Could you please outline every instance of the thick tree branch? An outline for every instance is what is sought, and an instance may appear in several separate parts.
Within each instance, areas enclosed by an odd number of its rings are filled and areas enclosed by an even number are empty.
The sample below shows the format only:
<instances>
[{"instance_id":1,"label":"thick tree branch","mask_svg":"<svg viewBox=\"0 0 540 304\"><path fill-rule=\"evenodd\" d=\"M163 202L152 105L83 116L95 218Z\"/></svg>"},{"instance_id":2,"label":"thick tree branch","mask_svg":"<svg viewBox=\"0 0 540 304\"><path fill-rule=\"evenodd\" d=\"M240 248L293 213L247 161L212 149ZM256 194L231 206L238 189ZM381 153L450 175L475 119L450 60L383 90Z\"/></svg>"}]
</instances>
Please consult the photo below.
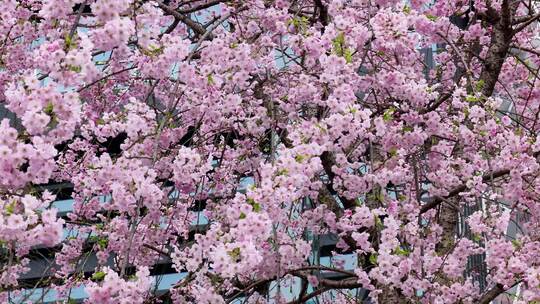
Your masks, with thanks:
<instances>
[{"instance_id":1,"label":"thick tree branch","mask_svg":"<svg viewBox=\"0 0 540 304\"><path fill-rule=\"evenodd\" d=\"M321 0L314 0L315 4L319 11L319 20L323 26L324 26L328 25L329 21L329 16L327 7L323 4Z\"/></svg>"},{"instance_id":2,"label":"thick tree branch","mask_svg":"<svg viewBox=\"0 0 540 304\"><path fill-rule=\"evenodd\" d=\"M518 33L534 22L538 20L540 17L540 13L533 16L529 19L520 24L519 26L515 28L513 32L514 34Z\"/></svg>"},{"instance_id":3,"label":"thick tree branch","mask_svg":"<svg viewBox=\"0 0 540 304\"><path fill-rule=\"evenodd\" d=\"M506 291L506 290L502 284L497 284L489 290L479 299L477 303L480 304L490 304L493 300ZM520 283L521 283L521 281L517 281L509 288L508 289L512 288Z\"/></svg>"},{"instance_id":4,"label":"thick tree branch","mask_svg":"<svg viewBox=\"0 0 540 304\"><path fill-rule=\"evenodd\" d=\"M479 299L477 303L480 304L489 304L499 295L505 291L502 284L497 284L487 292Z\"/></svg>"},{"instance_id":5,"label":"thick tree branch","mask_svg":"<svg viewBox=\"0 0 540 304\"><path fill-rule=\"evenodd\" d=\"M335 175L332 169L332 167L336 164L335 157L332 152L326 151L321 154L321 159L324 170L328 177L329 181L326 186L329 191L332 195L337 195L337 192L333 186L333 182ZM343 204L345 209L350 209L356 205L355 201L339 195L339 198Z\"/></svg>"},{"instance_id":6,"label":"thick tree branch","mask_svg":"<svg viewBox=\"0 0 540 304\"><path fill-rule=\"evenodd\" d=\"M177 11L173 8L163 3L163 1L159 0L155 0L159 7L166 13L172 16L176 19L180 21L188 26L195 32L199 35L203 35L207 32L206 31L203 26L193 20L187 16Z\"/></svg>"},{"instance_id":7,"label":"thick tree branch","mask_svg":"<svg viewBox=\"0 0 540 304\"><path fill-rule=\"evenodd\" d=\"M514 3L510 4L508 0L502 2L501 17L498 22L494 25L491 40L491 44L488 50L483 68L480 75L480 80L484 82L484 86L482 90L483 96L488 97L492 95L504 62L510 48L510 44L515 33L512 29L511 20L517 8L517 4Z\"/></svg>"}]
</instances>

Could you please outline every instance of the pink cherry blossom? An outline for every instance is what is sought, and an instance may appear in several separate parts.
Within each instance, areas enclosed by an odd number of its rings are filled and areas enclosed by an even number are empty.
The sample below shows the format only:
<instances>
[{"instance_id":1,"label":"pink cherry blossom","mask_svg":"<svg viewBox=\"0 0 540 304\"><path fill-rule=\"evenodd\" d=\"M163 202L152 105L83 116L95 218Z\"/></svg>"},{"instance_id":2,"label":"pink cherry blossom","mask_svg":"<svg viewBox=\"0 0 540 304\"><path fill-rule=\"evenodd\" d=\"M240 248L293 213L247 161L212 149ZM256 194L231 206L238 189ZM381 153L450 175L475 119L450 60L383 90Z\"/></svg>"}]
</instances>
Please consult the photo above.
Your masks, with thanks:
<instances>
[{"instance_id":1,"label":"pink cherry blossom","mask_svg":"<svg viewBox=\"0 0 540 304\"><path fill-rule=\"evenodd\" d=\"M540 302L540 195L540 122L538 13L527 1L276 0L218 1L0 0L0 274L0 302L22 298L34 278L56 292L59 301L67 301L72 289L85 289L87 303L155 303L169 298L173 303L302 303L316 300L322 303L358 303L365 297L376 303L486 303L511 299L516 303ZM178 272L176 281L160 288L161 271ZM46 273L36 277L34 266L42 262L48 264ZM45 262L36 255L51 251Z\"/></svg>"}]
</instances>

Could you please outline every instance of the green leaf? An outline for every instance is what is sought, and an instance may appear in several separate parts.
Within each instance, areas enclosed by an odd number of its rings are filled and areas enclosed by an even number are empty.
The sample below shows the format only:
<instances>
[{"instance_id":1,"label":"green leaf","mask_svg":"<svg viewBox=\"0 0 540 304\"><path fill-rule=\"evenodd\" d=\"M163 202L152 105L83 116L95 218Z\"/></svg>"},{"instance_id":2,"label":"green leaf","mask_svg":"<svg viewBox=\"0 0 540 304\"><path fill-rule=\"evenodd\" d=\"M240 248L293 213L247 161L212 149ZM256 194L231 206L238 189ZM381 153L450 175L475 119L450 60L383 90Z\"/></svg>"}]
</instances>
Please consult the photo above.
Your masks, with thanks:
<instances>
[{"instance_id":1,"label":"green leaf","mask_svg":"<svg viewBox=\"0 0 540 304\"><path fill-rule=\"evenodd\" d=\"M139 278L135 275L137 274L133 274L133 275L128 276L128 280L131 281L135 281Z\"/></svg>"},{"instance_id":2,"label":"green leaf","mask_svg":"<svg viewBox=\"0 0 540 304\"><path fill-rule=\"evenodd\" d=\"M239 217L239 219L245 219L246 218L246 214L242 212Z\"/></svg>"},{"instance_id":3,"label":"green leaf","mask_svg":"<svg viewBox=\"0 0 540 304\"><path fill-rule=\"evenodd\" d=\"M395 108L390 108L386 110L383 115L383 120L386 122L388 122L392 120L394 112L395 112Z\"/></svg>"},{"instance_id":4,"label":"green leaf","mask_svg":"<svg viewBox=\"0 0 540 304\"><path fill-rule=\"evenodd\" d=\"M411 126L403 126L402 131L405 132L411 132L415 129Z\"/></svg>"},{"instance_id":5,"label":"green leaf","mask_svg":"<svg viewBox=\"0 0 540 304\"><path fill-rule=\"evenodd\" d=\"M256 212L260 212L261 210L262 209L260 204L258 203L256 203L252 205L253 207L253 211Z\"/></svg>"},{"instance_id":6,"label":"green leaf","mask_svg":"<svg viewBox=\"0 0 540 304\"><path fill-rule=\"evenodd\" d=\"M253 211L256 212L260 212L261 210L262 209L260 204L256 202L253 198L247 198L247 203L253 207Z\"/></svg>"},{"instance_id":7,"label":"green leaf","mask_svg":"<svg viewBox=\"0 0 540 304\"><path fill-rule=\"evenodd\" d=\"M300 163L301 163L305 160L306 156L299 154L295 156L295 160Z\"/></svg>"},{"instance_id":8,"label":"green leaf","mask_svg":"<svg viewBox=\"0 0 540 304\"><path fill-rule=\"evenodd\" d=\"M101 281L105 278L106 274L105 272L101 271L94 273L91 278L92 281L96 282Z\"/></svg>"},{"instance_id":9,"label":"green leaf","mask_svg":"<svg viewBox=\"0 0 540 304\"><path fill-rule=\"evenodd\" d=\"M65 47L68 49L70 49L70 46L72 42L72 39L70 35L66 35L65 38Z\"/></svg>"},{"instance_id":10,"label":"green leaf","mask_svg":"<svg viewBox=\"0 0 540 304\"><path fill-rule=\"evenodd\" d=\"M70 33L66 34L64 39L65 49L70 50L74 49L78 46L77 45L75 42L76 37L76 33L72 36L71 36L68 34Z\"/></svg>"},{"instance_id":11,"label":"green leaf","mask_svg":"<svg viewBox=\"0 0 540 304\"><path fill-rule=\"evenodd\" d=\"M371 254L369 258L369 262L373 265L377 265L377 254L373 253L374 254Z\"/></svg>"},{"instance_id":12,"label":"green leaf","mask_svg":"<svg viewBox=\"0 0 540 304\"><path fill-rule=\"evenodd\" d=\"M409 252L411 251L401 248L399 245L394 251L395 254L403 256L407 256L411 253Z\"/></svg>"},{"instance_id":13,"label":"green leaf","mask_svg":"<svg viewBox=\"0 0 540 304\"><path fill-rule=\"evenodd\" d=\"M377 229L381 229L384 228L384 225L379 217L380 216L374 215L375 226Z\"/></svg>"},{"instance_id":14,"label":"green leaf","mask_svg":"<svg viewBox=\"0 0 540 304\"><path fill-rule=\"evenodd\" d=\"M279 170L277 173L278 176L288 175L289 171L288 170L284 168L284 169Z\"/></svg>"},{"instance_id":15,"label":"green leaf","mask_svg":"<svg viewBox=\"0 0 540 304\"><path fill-rule=\"evenodd\" d=\"M345 37L343 32L340 32L333 41L333 45L336 47L341 47L345 42Z\"/></svg>"},{"instance_id":16,"label":"green leaf","mask_svg":"<svg viewBox=\"0 0 540 304\"><path fill-rule=\"evenodd\" d=\"M383 191L379 190L376 195L377 195L376 197L379 202L384 202L385 197Z\"/></svg>"},{"instance_id":17,"label":"green leaf","mask_svg":"<svg viewBox=\"0 0 540 304\"><path fill-rule=\"evenodd\" d=\"M237 261L241 258L240 257L241 252L239 247L237 247L232 250L227 252L227 253L231 258L232 260Z\"/></svg>"},{"instance_id":18,"label":"green leaf","mask_svg":"<svg viewBox=\"0 0 540 304\"><path fill-rule=\"evenodd\" d=\"M484 80L480 80L476 82L476 88L479 92L480 91L483 89L485 85L485 81Z\"/></svg>"},{"instance_id":19,"label":"green leaf","mask_svg":"<svg viewBox=\"0 0 540 304\"><path fill-rule=\"evenodd\" d=\"M466 101L469 102L478 102L479 100L480 99L476 97L471 95L467 95L465 98Z\"/></svg>"},{"instance_id":20,"label":"green leaf","mask_svg":"<svg viewBox=\"0 0 540 304\"><path fill-rule=\"evenodd\" d=\"M48 115L51 116L54 114L54 106L52 102L50 102L43 108L43 112Z\"/></svg>"},{"instance_id":21,"label":"green leaf","mask_svg":"<svg viewBox=\"0 0 540 304\"><path fill-rule=\"evenodd\" d=\"M344 54L345 41L345 37L343 32L340 32L334 39L332 43L334 52L339 56L343 56Z\"/></svg>"},{"instance_id":22,"label":"green leaf","mask_svg":"<svg viewBox=\"0 0 540 304\"><path fill-rule=\"evenodd\" d=\"M296 16L286 22L288 26L293 25L295 29L302 33L302 34L306 34L307 29L309 24L309 20L307 17L303 16Z\"/></svg>"},{"instance_id":23,"label":"green leaf","mask_svg":"<svg viewBox=\"0 0 540 304\"><path fill-rule=\"evenodd\" d=\"M59 121L56 115L54 113L51 115L50 116L51 119L47 126L50 129L54 128L58 125Z\"/></svg>"},{"instance_id":24,"label":"green leaf","mask_svg":"<svg viewBox=\"0 0 540 304\"><path fill-rule=\"evenodd\" d=\"M477 234L473 234L472 236L472 240L476 242L480 242L482 240L481 235Z\"/></svg>"},{"instance_id":25,"label":"green leaf","mask_svg":"<svg viewBox=\"0 0 540 304\"><path fill-rule=\"evenodd\" d=\"M213 78L212 74L208 74L207 76L207 80L209 85L213 85L215 83Z\"/></svg>"},{"instance_id":26,"label":"green leaf","mask_svg":"<svg viewBox=\"0 0 540 304\"><path fill-rule=\"evenodd\" d=\"M71 71L75 72L76 73L80 73L82 69L80 66L68 65L68 69Z\"/></svg>"},{"instance_id":27,"label":"green leaf","mask_svg":"<svg viewBox=\"0 0 540 304\"><path fill-rule=\"evenodd\" d=\"M351 49L350 48L346 48L343 53L343 57L345 58L346 62L347 63L351 63L352 61L352 53L353 53Z\"/></svg>"},{"instance_id":28,"label":"green leaf","mask_svg":"<svg viewBox=\"0 0 540 304\"><path fill-rule=\"evenodd\" d=\"M164 47L163 46L157 47L152 45L151 47L150 45L149 51L154 55L159 55L163 53L164 49Z\"/></svg>"},{"instance_id":29,"label":"green leaf","mask_svg":"<svg viewBox=\"0 0 540 304\"><path fill-rule=\"evenodd\" d=\"M439 17L429 14L424 15L431 21L436 21L438 18Z\"/></svg>"},{"instance_id":30,"label":"green leaf","mask_svg":"<svg viewBox=\"0 0 540 304\"><path fill-rule=\"evenodd\" d=\"M101 249L105 249L108 245L108 239L103 237L104 238L100 238L97 243L98 245Z\"/></svg>"},{"instance_id":31,"label":"green leaf","mask_svg":"<svg viewBox=\"0 0 540 304\"><path fill-rule=\"evenodd\" d=\"M90 243L94 243L98 245L101 249L105 249L108 245L108 239L105 237L95 236L95 235L89 237L89 241Z\"/></svg>"},{"instance_id":32,"label":"green leaf","mask_svg":"<svg viewBox=\"0 0 540 304\"><path fill-rule=\"evenodd\" d=\"M320 123L316 123L315 126L324 133L328 130L327 129L319 124Z\"/></svg>"},{"instance_id":33,"label":"green leaf","mask_svg":"<svg viewBox=\"0 0 540 304\"><path fill-rule=\"evenodd\" d=\"M403 8L403 12L408 15L409 13L410 15L411 10L411 9L412 8L407 5L406 4Z\"/></svg>"},{"instance_id":34,"label":"green leaf","mask_svg":"<svg viewBox=\"0 0 540 304\"><path fill-rule=\"evenodd\" d=\"M15 207L16 203L17 202L13 201L12 202L4 206L6 215L10 215L14 213L15 211Z\"/></svg>"},{"instance_id":35,"label":"green leaf","mask_svg":"<svg viewBox=\"0 0 540 304\"><path fill-rule=\"evenodd\" d=\"M512 245L515 247L513 248L520 249L522 245L522 244L520 240L516 239L515 239L513 240L512 241Z\"/></svg>"},{"instance_id":36,"label":"green leaf","mask_svg":"<svg viewBox=\"0 0 540 304\"><path fill-rule=\"evenodd\" d=\"M164 47L162 46L159 47L154 45L151 45L148 49L140 48L141 52L145 55L150 57L154 57L163 54L164 51Z\"/></svg>"},{"instance_id":37,"label":"green leaf","mask_svg":"<svg viewBox=\"0 0 540 304\"><path fill-rule=\"evenodd\" d=\"M340 32L332 42L333 48L334 53L338 56L343 57L346 61L346 63L351 63L352 59L353 49L350 48L346 46L345 40L345 36L343 32Z\"/></svg>"}]
</instances>

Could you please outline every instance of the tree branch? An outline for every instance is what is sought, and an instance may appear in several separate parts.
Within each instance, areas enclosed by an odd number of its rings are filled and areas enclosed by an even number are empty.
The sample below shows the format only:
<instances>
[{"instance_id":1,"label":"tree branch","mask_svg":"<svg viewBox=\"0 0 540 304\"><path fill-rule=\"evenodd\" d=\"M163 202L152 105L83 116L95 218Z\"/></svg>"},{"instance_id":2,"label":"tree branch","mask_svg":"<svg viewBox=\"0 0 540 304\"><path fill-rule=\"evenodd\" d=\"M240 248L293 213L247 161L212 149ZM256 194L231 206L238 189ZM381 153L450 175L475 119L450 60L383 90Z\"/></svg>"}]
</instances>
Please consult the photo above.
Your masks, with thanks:
<instances>
[{"instance_id":1,"label":"tree branch","mask_svg":"<svg viewBox=\"0 0 540 304\"><path fill-rule=\"evenodd\" d=\"M433 111L437 109L438 107L452 96L452 92L449 92L440 97L437 101L430 105L426 108L420 110L419 113L420 114L425 114Z\"/></svg>"},{"instance_id":2,"label":"tree branch","mask_svg":"<svg viewBox=\"0 0 540 304\"><path fill-rule=\"evenodd\" d=\"M181 9L180 8L179 13L183 14L187 14L205 9L224 2L227 2L227 0L213 0L215 1L210 1L206 3L199 5L198 6L186 9Z\"/></svg>"},{"instance_id":3,"label":"tree branch","mask_svg":"<svg viewBox=\"0 0 540 304\"><path fill-rule=\"evenodd\" d=\"M160 0L155 0L158 5L163 11L172 16L176 19L179 20L188 26L195 32L199 35L203 35L207 32L206 31L203 26L192 20L192 19L185 15L177 11L173 8L165 4Z\"/></svg>"},{"instance_id":4,"label":"tree branch","mask_svg":"<svg viewBox=\"0 0 540 304\"><path fill-rule=\"evenodd\" d=\"M513 30L513 34L517 34L518 33L524 29L535 21L539 19L540 17L540 13L538 13L522 23L517 27Z\"/></svg>"},{"instance_id":5,"label":"tree branch","mask_svg":"<svg viewBox=\"0 0 540 304\"><path fill-rule=\"evenodd\" d=\"M443 197L439 196L435 196L428 200L428 202L422 206L420 210L420 214L426 213L428 211L436 207L444 201L457 195L467 189L466 185L463 184L456 187L449 192L449 194ZM488 181L493 178L498 178L509 174L510 170L506 169L496 171L487 173L483 175L482 180L484 182Z\"/></svg>"},{"instance_id":6,"label":"tree branch","mask_svg":"<svg viewBox=\"0 0 540 304\"><path fill-rule=\"evenodd\" d=\"M505 292L506 290L502 284L496 284L494 287L489 290L479 299L477 303L480 304L489 304L496 298L501 294ZM508 288L509 289L510 289L522 282L520 281L516 281L513 285Z\"/></svg>"},{"instance_id":7,"label":"tree branch","mask_svg":"<svg viewBox=\"0 0 540 304\"><path fill-rule=\"evenodd\" d=\"M459 194L460 193L466 190L467 186L463 184L456 187L449 192L449 194L443 197L439 196L435 196L428 200L428 202L421 207L420 211L420 215L436 207L444 201ZM482 177L482 182L486 182L490 180L502 177L510 173L510 169L502 169L495 171L486 173ZM540 151L533 153L532 157L536 158L540 156Z\"/></svg>"}]
</instances>

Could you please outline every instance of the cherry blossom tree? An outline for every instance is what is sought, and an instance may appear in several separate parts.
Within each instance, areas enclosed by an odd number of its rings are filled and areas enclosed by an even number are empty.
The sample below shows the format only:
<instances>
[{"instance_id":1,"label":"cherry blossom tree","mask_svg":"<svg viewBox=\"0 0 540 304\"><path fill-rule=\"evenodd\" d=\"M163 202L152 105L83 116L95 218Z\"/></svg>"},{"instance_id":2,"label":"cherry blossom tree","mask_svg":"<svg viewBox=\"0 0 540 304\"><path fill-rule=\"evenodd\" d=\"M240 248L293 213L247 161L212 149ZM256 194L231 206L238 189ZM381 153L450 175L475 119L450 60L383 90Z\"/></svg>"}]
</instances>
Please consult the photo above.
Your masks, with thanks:
<instances>
[{"instance_id":1,"label":"cherry blossom tree","mask_svg":"<svg viewBox=\"0 0 540 304\"><path fill-rule=\"evenodd\" d=\"M60 301L69 302L71 288L84 286L88 303L233 303L240 298L250 303L305 303L316 298L322 303L363 303L353 290L361 290L374 303L488 303L512 290L514 303L540 303L540 104L540 44L537 24L540 14L536 0L412 1L392 0L0 0L0 100L7 114L0 124L0 303L17 302L28 288L20 277L30 270L30 254L36 247L54 247L49 272L38 284L57 290ZM162 294L152 293L154 264L165 259L186 276ZM54 207L55 191L40 191L40 186L54 181L73 184L73 210L62 217ZM324 265L316 260L316 240L326 235L337 237L333 263ZM99 264L88 272L84 265L90 253L96 256ZM482 257L483 276L469 263L473 257ZM433 50L433 63L426 59L426 50ZM508 236L509 225L514 225L519 232ZM347 257L354 266L346 267L340 257ZM288 297L282 289L295 285Z\"/></svg>"}]
</instances>

